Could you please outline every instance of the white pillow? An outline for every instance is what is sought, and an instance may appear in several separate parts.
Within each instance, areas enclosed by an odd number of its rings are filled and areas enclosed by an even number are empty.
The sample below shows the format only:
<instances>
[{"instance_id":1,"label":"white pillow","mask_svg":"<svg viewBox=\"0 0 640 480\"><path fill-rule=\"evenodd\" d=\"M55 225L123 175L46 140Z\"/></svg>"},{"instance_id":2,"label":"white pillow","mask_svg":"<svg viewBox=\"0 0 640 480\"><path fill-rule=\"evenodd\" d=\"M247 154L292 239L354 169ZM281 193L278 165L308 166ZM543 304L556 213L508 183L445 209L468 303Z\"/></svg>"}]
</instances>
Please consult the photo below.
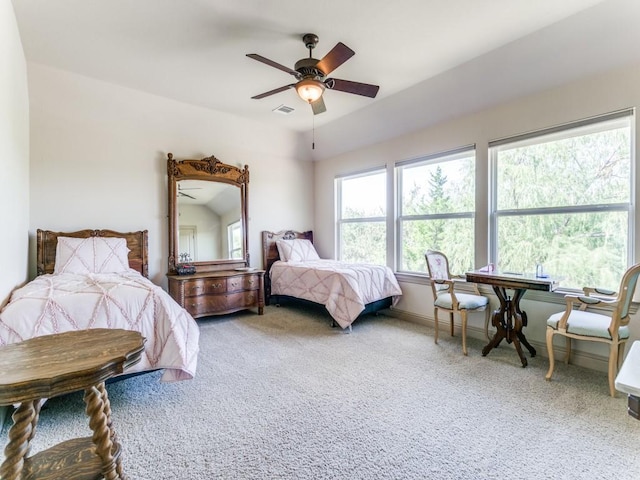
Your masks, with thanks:
<instances>
[{"instance_id":1,"label":"white pillow","mask_svg":"<svg viewBox=\"0 0 640 480\"><path fill-rule=\"evenodd\" d=\"M84 238L58 237L54 274L69 273L83 274L98 273L117 273L129 270L128 255L129 250L126 244L126 239L111 237L94 237Z\"/></svg>"},{"instance_id":2,"label":"white pillow","mask_svg":"<svg viewBox=\"0 0 640 480\"><path fill-rule=\"evenodd\" d=\"M318 260L320 259L312 243L306 239L295 239L291 240L277 240L276 243L281 261L301 261Z\"/></svg>"}]
</instances>

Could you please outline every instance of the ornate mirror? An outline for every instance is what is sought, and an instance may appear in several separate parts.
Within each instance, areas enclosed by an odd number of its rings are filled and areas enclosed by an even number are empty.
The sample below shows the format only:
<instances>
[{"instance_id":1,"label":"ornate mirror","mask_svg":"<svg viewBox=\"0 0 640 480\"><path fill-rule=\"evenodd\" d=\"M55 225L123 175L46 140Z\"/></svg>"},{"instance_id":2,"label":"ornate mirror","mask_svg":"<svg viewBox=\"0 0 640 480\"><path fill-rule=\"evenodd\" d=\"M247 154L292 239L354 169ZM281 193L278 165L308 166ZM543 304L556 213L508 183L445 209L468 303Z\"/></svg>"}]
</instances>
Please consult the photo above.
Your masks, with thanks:
<instances>
[{"instance_id":1,"label":"ornate mirror","mask_svg":"<svg viewBox=\"0 0 640 480\"><path fill-rule=\"evenodd\" d=\"M185 264L194 265L197 272L203 272L249 266L247 231L248 193L249 173L247 165L242 169L221 162L213 156L198 160L188 159L176 161L170 152L167 161L168 183L169 238L169 274L176 274L178 265Z\"/></svg>"}]
</instances>

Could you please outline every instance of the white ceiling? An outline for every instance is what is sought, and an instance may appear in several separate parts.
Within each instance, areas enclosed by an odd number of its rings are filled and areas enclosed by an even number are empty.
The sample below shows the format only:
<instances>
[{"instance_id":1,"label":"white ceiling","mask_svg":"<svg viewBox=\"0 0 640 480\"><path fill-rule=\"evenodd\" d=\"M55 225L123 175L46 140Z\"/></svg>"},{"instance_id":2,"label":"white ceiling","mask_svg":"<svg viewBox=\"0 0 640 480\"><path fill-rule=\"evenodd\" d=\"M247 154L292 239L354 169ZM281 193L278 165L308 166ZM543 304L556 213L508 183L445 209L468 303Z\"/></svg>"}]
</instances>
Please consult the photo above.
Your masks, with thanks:
<instances>
[{"instance_id":1,"label":"white ceiling","mask_svg":"<svg viewBox=\"0 0 640 480\"><path fill-rule=\"evenodd\" d=\"M342 148L365 141L369 121L382 125L401 106L406 119L419 114L417 105L411 113L413 91L425 98L446 92L450 101L429 110L428 117L421 108L419 123L432 123L453 113L460 113L569 80L573 77L640 60L640 0L324 0L312 2L290 0L12 0L27 60L135 89L307 133L314 126L320 132L344 132L346 125L361 125L361 132L353 128ZM291 83L295 79L286 73L246 57L254 52L293 69L294 62L309 55L300 37L310 31L321 38L313 56L320 59L340 40L357 53L329 76L380 85L376 100L336 91L325 91L326 112L313 117L310 109L292 89L257 101L249 97ZM461 89L475 82L490 82L489 71L498 76L505 88L474 89L475 97L471 99ZM388 133L399 134L401 129L419 126L416 122L396 122ZM296 109L291 115L274 114L271 110L283 104ZM447 77L454 72L464 73L464 83Z\"/></svg>"}]
</instances>

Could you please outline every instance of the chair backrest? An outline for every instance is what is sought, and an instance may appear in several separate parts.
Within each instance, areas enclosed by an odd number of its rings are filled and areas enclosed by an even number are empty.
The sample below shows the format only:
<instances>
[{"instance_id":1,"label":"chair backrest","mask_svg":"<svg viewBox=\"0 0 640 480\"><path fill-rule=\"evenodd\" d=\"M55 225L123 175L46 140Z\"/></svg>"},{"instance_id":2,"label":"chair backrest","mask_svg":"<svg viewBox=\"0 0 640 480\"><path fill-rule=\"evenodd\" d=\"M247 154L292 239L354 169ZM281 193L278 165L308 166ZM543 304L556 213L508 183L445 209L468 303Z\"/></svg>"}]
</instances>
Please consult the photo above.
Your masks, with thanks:
<instances>
[{"instance_id":1,"label":"chair backrest","mask_svg":"<svg viewBox=\"0 0 640 480\"><path fill-rule=\"evenodd\" d=\"M451 275L449 269L449 265L447 257L441 252L433 250L428 250L425 255L429 276L432 280L451 280ZM432 282L432 287L435 296L440 291L448 289L449 288L445 285Z\"/></svg>"},{"instance_id":2,"label":"chair backrest","mask_svg":"<svg viewBox=\"0 0 640 480\"><path fill-rule=\"evenodd\" d=\"M619 290L618 299L619 304L618 309L620 317L619 321L619 325L624 325L628 324L630 319L629 312L631 302L633 298L640 274L640 262L627 270L622 278Z\"/></svg>"}]
</instances>

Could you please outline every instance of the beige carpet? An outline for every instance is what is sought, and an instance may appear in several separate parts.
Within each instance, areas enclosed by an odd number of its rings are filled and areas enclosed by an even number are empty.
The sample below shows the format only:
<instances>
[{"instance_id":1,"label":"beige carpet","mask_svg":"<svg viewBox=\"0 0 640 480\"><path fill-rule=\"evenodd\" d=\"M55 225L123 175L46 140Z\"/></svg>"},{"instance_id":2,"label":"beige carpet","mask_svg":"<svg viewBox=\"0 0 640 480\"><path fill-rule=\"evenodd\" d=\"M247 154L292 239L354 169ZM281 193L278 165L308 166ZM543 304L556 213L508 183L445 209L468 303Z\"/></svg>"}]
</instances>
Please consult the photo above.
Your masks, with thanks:
<instances>
[{"instance_id":1,"label":"beige carpet","mask_svg":"<svg viewBox=\"0 0 640 480\"><path fill-rule=\"evenodd\" d=\"M125 472L131 480L192 479L640 479L640 422L627 415L625 397L609 398L606 374L559 363L552 383L544 380L548 362L543 356L530 359L529 368L522 369L513 347L504 345L481 358L482 341L471 340L468 358L461 354L460 339L442 335L440 345L433 345L433 329L384 316L370 316L356 322L351 334L329 327L329 317L320 311L291 306L267 308L264 317L250 312L230 317L201 320L201 350L197 377L193 381L170 384L158 383L158 372L108 385L116 429L123 444ZM34 452L64 439L89 434L80 393L48 401L43 410L34 443Z\"/></svg>"}]
</instances>

